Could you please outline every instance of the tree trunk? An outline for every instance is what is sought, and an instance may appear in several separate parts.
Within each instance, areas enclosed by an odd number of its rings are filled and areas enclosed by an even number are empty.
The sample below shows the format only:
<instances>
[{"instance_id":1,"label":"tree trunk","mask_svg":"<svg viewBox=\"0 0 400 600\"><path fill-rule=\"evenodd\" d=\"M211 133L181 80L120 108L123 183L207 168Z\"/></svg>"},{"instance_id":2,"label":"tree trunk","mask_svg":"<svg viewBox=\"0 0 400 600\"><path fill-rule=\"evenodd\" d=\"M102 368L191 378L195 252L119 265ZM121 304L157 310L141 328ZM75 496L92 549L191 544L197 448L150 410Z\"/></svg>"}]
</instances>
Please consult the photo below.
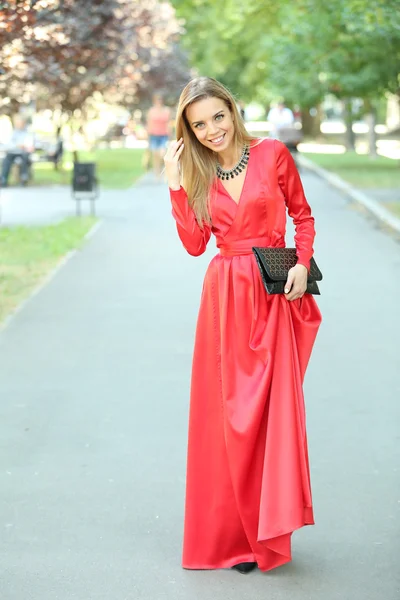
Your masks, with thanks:
<instances>
[{"instance_id":1,"label":"tree trunk","mask_svg":"<svg viewBox=\"0 0 400 600\"><path fill-rule=\"evenodd\" d=\"M79 124L76 120L74 116L74 111L70 109L65 105L61 104L62 115L66 115L65 116L64 124L68 125L70 134L70 140L72 159L73 163L79 162L78 150L76 147L74 139L74 134L79 130Z\"/></svg>"},{"instance_id":2,"label":"tree trunk","mask_svg":"<svg viewBox=\"0 0 400 600\"><path fill-rule=\"evenodd\" d=\"M376 122L376 112L375 108L373 104L370 100L365 100L364 103L367 112L365 116L366 121L368 125L368 140L369 156L373 159L377 157L377 138L375 130Z\"/></svg>"},{"instance_id":3,"label":"tree trunk","mask_svg":"<svg viewBox=\"0 0 400 600\"><path fill-rule=\"evenodd\" d=\"M316 108L312 108L302 109L301 113L302 131L304 136L315 138L318 138L320 134L321 116L321 111L320 107ZM310 111L315 111L315 114L311 114Z\"/></svg>"},{"instance_id":4,"label":"tree trunk","mask_svg":"<svg viewBox=\"0 0 400 600\"><path fill-rule=\"evenodd\" d=\"M345 138L345 145L347 151L355 151L355 137L352 126L353 126L352 104L350 98L348 98L343 101L343 106L344 112L343 114L346 127Z\"/></svg>"}]
</instances>

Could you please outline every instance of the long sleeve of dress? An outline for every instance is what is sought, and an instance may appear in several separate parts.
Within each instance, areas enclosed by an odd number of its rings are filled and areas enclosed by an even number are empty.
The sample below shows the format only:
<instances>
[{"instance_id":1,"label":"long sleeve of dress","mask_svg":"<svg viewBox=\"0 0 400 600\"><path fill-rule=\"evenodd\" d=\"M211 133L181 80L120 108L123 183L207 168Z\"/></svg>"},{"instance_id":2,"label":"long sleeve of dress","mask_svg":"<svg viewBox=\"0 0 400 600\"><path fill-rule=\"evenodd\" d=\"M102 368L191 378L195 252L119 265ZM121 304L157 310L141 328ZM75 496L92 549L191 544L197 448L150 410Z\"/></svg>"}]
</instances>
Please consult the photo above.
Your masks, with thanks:
<instances>
[{"instance_id":1,"label":"long sleeve of dress","mask_svg":"<svg viewBox=\"0 0 400 600\"><path fill-rule=\"evenodd\" d=\"M300 177L297 170L294 160L286 146L282 142L275 140L275 151L279 185L284 195L289 214L292 218L294 223L296 232L294 238L297 252L298 264L303 264L309 271L310 265L310 260L313 254L313 245L315 236L314 219L311 214L311 209L306 199Z\"/></svg>"},{"instance_id":2,"label":"long sleeve of dress","mask_svg":"<svg viewBox=\"0 0 400 600\"><path fill-rule=\"evenodd\" d=\"M176 222L178 234L185 248L190 255L197 256L201 255L205 250L211 235L211 227L205 223L203 227L200 227L196 219L194 211L189 205L186 192L182 187L178 190L170 190L170 195L172 206L172 214Z\"/></svg>"}]
</instances>

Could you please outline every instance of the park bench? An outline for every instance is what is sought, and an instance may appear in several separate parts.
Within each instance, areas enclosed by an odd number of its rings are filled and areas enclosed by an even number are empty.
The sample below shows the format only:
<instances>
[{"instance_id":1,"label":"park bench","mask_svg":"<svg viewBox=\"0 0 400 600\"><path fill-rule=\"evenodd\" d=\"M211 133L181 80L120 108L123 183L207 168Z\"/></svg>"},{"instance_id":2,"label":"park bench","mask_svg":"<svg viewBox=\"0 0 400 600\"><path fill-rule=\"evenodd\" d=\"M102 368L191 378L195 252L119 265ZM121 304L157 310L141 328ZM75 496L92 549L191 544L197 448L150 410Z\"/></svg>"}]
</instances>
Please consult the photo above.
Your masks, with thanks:
<instances>
[{"instance_id":1,"label":"park bench","mask_svg":"<svg viewBox=\"0 0 400 600\"><path fill-rule=\"evenodd\" d=\"M54 152L50 153L46 152L33 152L31 159L31 163L52 163L57 170L62 161L64 151L63 142L62 140L59 140L56 145Z\"/></svg>"},{"instance_id":2,"label":"park bench","mask_svg":"<svg viewBox=\"0 0 400 600\"><path fill-rule=\"evenodd\" d=\"M64 152L63 141L59 140L55 147L54 152L48 152L44 150L35 150L30 156L30 161L28 171L28 181L22 181L20 172L20 168L22 161L18 156L15 160L12 167L12 171L16 169L16 179L25 186L33 179L33 165L37 163L50 163L54 165L55 170L57 171L62 162ZM0 165L6 154L5 151L0 152Z\"/></svg>"}]
</instances>

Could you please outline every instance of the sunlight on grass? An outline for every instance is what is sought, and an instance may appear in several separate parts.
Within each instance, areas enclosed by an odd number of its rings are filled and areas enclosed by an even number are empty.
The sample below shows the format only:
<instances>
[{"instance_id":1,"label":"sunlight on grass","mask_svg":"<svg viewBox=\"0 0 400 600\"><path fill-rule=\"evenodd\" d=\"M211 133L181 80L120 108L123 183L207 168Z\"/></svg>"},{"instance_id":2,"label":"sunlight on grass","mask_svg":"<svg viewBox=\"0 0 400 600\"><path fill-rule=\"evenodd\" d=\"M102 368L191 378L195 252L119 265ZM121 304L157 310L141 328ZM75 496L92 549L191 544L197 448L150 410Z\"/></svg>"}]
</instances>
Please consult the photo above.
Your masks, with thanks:
<instances>
[{"instance_id":1,"label":"sunlight on grass","mask_svg":"<svg viewBox=\"0 0 400 600\"><path fill-rule=\"evenodd\" d=\"M354 153L334 154L307 153L305 156L323 168L333 172L355 186L361 188L400 188L400 167L398 161L393 160L385 157L379 156L373 159L366 155L362 155Z\"/></svg>"},{"instance_id":2,"label":"sunlight on grass","mask_svg":"<svg viewBox=\"0 0 400 600\"><path fill-rule=\"evenodd\" d=\"M307 154L307 155L312 153L317 154L342 154L346 152L345 146L340 144L325 144L309 142L303 142L298 145L298 150L303 153Z\"/></svg>"},{"instance_id":3,"label":"sunlight on grass","mask_svg":"<svg viewBox=\"0 0 400 600\"><path fill-rule=\"evenodd\" d=\"M97 175L100 186L106 189L126 189L133 185L137 179L144 171L142 164L144 149L139 149L119 148L117 149L101 149L90 152L81 150L78 154L79 162L95 162ZM66 152L63 159L63 164L57 172L52 164L38 162L33 164L33 178L28 186L71 185L73 162L71 152ZM16 182L11 176L10 185Z\"/></svg>"},{"instance_id":4,"label":"sunlight on grass","mask_svg":"<svg viewBox=\"0 0 400 600\"><path fill-rule=\"evenodd\" d=\"M394 213L399 219L400 217L400 201L398 202L385 202L384 205L387 209Z\"/></svg>"}]
</instances>

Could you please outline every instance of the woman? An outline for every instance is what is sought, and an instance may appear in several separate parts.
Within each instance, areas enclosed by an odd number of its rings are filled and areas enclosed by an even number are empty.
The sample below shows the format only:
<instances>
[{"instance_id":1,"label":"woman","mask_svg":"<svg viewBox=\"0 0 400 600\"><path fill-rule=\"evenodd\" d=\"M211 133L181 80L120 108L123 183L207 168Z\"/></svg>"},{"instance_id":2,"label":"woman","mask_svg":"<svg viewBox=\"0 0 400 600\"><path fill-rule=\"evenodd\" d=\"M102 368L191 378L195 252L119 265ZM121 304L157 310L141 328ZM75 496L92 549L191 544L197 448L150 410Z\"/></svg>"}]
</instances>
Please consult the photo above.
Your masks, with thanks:
<instances>
[{"instance_id":1,"label":"woman","mask_svg":"<svg viewBox=\"0 0 400 600\"><path fill-rule=\"evenodd\" d=\"M154 95L153 100L153 105L149 110L147 116L147 130L149 141L149 149L151 156L154 172L158 179L161 175L162 158L165 152L169 136L169 127L171 115L169 108L164 105L163 98L159 95Z\"/></svg>"},{"instance_id":2,"label":"woman","mask_svg":"<svg viewBox=\"0 0 400 600\"><path fill-rule=\"evenodd\" d=\"M191 81L182 92L177 113L177 141L170 144L164 159L173 209L179 236L187 251L196 257L204 252L212 232L215 236L220 253L211 261L205 277L195 341L191 391L183 567L190 569L209 569L233 567L243 574L257 566L264 572L291 561L291 535L294 530L313 522L302 383L320 321L320 314L312 295L304 295L315 232L314 221L290 153L281 142L272 139L258 140L248 135L231 94L217 80L201 77ZM252 251L253 246L283 247L286 221L285 204L295 224L298 262L290 271L283 295L267 295Z\"/></svg>"}]
</instances>

